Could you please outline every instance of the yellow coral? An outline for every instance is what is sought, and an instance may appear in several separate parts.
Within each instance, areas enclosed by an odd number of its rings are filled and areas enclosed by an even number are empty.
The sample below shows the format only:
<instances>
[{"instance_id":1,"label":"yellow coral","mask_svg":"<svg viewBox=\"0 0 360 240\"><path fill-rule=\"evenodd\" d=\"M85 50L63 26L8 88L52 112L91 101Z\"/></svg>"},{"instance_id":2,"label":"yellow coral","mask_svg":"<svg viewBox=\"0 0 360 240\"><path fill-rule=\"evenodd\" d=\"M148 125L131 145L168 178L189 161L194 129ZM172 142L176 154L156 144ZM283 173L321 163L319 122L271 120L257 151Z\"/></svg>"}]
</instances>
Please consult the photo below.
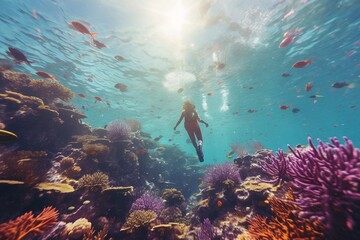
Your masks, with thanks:
<instances>
[{"instance_id":1,"label":"yellow coral","mask_svg":"<svg viewBox=\"0 0 360 240\"><path fill-rule=\"evenodd\" d=\"M27 92L32 95L33 95L42 99L46 102L49 103L53 102L57 98L62 100L64 101L68 101L72 99L74 95L72 91L68 88L64 87L64 86L57 82L52 82L40 80L32 80L27 87Z\"/></svg>"},{"instance_id":2,"label":"yellow coral","mask_svg":"<svg viewBox=\"0 0 360 240\"><path fill-rule=\"evenodd\" d=\"M128 231L132 232L138 228L141 227L146 227L157 218L157 214L153 211L149 210L145 211L146 210L136 210L132 212L131 212L124 225L121 229L121 231Z\"/></svg>"},{"instance_id":3,"label":"yellow coral","mask_svg":"<svg viewBox=\"0 0 360 240\"><path fill-rule=\"evenodd\" d=\"M80 218L75 221L75 222L66 224L62 234L65 238L72 239L78 239L86 234L91 231L92 225L86 218Z\"/></svg>"},{"instance_id":4,"label":"yellow coral","mask_svg":"<svg viewBox=\"0 0 360 240\"><path fill-rule=\"evenodd\" d=\"M98 143L95 144L85 143L82 148L83 148L83 151L89 155L105 155L109 153L109 147L106 146L106 145Z\"/></svg>"},{"instance_id":5,"label":"yellow coral","mask_svg":"<svg viewBox=\"0 0 360 240\"><path fill-rule=\"evenodd\" d=\"M87 174L81 177L78 182L78 188L87 188L91 190L92 191L100 191L108 186L109 182L109 176L101 172L97 172L93 174Z\"/></svg>"}]
</instances>

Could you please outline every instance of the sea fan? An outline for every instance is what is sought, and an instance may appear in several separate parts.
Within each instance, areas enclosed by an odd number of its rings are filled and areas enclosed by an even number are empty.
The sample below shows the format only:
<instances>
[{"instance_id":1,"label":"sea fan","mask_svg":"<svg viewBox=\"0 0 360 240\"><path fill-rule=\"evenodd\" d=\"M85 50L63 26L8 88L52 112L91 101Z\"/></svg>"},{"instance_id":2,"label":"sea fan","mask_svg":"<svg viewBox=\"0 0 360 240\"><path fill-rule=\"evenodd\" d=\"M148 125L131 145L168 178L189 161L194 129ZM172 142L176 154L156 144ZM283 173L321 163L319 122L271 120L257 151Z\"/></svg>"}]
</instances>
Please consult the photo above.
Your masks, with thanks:
<instances>
[{"instance_id":1,"label":"sea fan","mask_svg":"<svg viewBox=\"0 0 360 240\"><path fill-rule=\"evenodd\" d=\"M107 137L112 141L128 140L130 137L131 128L126 124L126 123L118 121L111 121L106 127L107 132L108 130Z\"/></svg>"},{"instance_id":2,"label":"sea fan","mask_svg":"<svg viewBox=\"0 0 360 240\"><path fill-rule=\"evenodd\" d=\"M213 187L218 188L222 187L225 181L228 180L232 181L235 184L239 184L241 181L238 166L232 163L222 163L224 164L219 164L211 167L209 168L205 171L204 183Z\"/></svg>"},{"instance_id":3,"label":"sea fan","mask_svg":"<svg viewBox=\"0 0 360 240\"><path fill-rule=\"evenodd\" d=\"M164 208L163 200L159 197L150 195L149 193L146 193L143 195L134 202L131 207L130 212L132 212L136 210L149 210L153 211L159 216Z\"/></svg>"}]
</instances>

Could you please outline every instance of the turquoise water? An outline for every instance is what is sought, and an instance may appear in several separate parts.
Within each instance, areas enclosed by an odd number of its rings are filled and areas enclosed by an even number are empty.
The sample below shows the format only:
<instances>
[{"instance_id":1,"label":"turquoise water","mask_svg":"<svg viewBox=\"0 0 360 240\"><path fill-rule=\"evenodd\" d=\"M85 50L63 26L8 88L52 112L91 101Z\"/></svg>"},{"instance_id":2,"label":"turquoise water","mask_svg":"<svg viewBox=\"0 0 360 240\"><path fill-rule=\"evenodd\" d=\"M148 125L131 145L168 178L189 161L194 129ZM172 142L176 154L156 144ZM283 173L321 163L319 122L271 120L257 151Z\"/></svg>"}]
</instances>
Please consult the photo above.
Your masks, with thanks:
<instances>
[{"instance_id":1,"label":"turquoise water","mask_svg":"<svg viewBox=\"0 0 360 240\"><path fill-rule=\"evenodd\" d=\"M208 129L201 125L204 138L204 150L206 162L211 163L226 161L232 145L246 145L258 141L268 149L286 148L286 145L306 144L308 136L325 140L333 136L350 138L356 147L360 145L359 122L360 84L360 4L358 0L337 1L333 0L263 1L167 1L163 0L141 1L99 0L82 1L78 0L68 1L17 1L3 0L0 11L0 58L10 59L5 52L11 46L21 50L34 63L30 66L25 64L16 64L15 71L26 72L36 79L35 71L45 71L55 76L64 85L71 88L77 96L71 102L88 116L85 121L94 127L101 127L115 119L135 119L141 123L143 131L150 133L154 138L161 135L160 143L176 145L195 156L193 146L187 142L187 135L182 126L177 127L181 134L175 134L173 128L180 115L183 101L190 100L195 104L201 118L209 123ZM93 45L89 36L80 33L69 27L70 21L80 21L97 34L96 39L105 44L106 48L98 49ZM284 32L300 29L300 33L290 45L284 48L278 48ZM305 68L291 68L296 61L313 58L312 64ZM118 82L128 86L128 92L121 92L113 86ZM333 88L332 83L345 81L351 85L341 88ZM304 88L307 82L312 82L313 88L307 93ZM100 97L107 102L95 102L94 96ZM113 57L121 55L125 59L119 62ZM280 110L281 105L289 106L288 110ZM224 67L216 67L216 62L224 63ZM312 95L321 95L321 98L308 98ZM283 72L287 72L292 76L282 77ZM295 108L301 109L297 114L291 111ZM85 94L87 98L78 97L79 93ZM285 17L293 9L293 15ZM249 114L248 109L256 110Z\"/></svg>"}]
</instances>

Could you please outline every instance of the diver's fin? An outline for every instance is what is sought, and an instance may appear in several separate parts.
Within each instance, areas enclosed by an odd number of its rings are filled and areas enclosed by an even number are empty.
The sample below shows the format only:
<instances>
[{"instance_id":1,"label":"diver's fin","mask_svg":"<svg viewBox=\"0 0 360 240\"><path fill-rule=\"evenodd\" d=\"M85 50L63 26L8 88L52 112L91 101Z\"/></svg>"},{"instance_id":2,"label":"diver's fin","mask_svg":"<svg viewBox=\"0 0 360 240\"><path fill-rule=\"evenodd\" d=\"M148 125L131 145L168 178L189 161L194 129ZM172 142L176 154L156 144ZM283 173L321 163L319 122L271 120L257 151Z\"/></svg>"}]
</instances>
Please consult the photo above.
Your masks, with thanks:
<instances>
[{"instance_id":1,"label":"diver's fin","mask_svg":"<svg viewBox=\"0 0 360 240\"><path fill-rule=\"evenodd\" d=\"M199 148L198 146L197 150L197 154L200 162L204 162L204 157L203 153L200 146Z\"/></svg>"}]
</instances>

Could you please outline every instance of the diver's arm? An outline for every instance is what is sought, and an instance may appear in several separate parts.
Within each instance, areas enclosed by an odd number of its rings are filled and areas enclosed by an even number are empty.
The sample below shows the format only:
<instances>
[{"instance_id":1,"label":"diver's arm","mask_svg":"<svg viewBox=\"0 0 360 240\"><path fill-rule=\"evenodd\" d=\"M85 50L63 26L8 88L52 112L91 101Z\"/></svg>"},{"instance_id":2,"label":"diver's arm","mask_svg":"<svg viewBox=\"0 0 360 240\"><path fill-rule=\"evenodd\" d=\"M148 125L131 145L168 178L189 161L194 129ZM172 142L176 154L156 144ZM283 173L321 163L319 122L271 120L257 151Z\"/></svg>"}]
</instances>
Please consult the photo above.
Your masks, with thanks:
<instances>
[{"instance_id":1,"label":"diver's arm","mask_svg":"<svg viewBox=\"0 0 360 240\"><path fill-rule=\"evenodd\" d=\"M207 124L204 120L200 119L198 121L204 124L205 124L206 127L208 127L208 122Z\"/></svg>"},{"instance_id":2,"label":"diver's arm","mask_svg":"<svg viewBox=\"0 0 360 240\"><path fill-rule=\"evenodd\" d=\"M176 130L177 127L181 122L184 117L184 113L182 113L178 121L173 129Z\"/></svg>"},{"instance_id":3,"label":"diver's arm","mask_svg":"<svg viewBox=\"0 0 360 240\"><path fill-rule=\"evenodd\" d=\"M196 113L197 115L197 120L202 123L205 124L206 127L208 127L208 122L207 124L204 120L200 119L199 115L198 114L199 113Z\"/></svg>"}]
</instances>

